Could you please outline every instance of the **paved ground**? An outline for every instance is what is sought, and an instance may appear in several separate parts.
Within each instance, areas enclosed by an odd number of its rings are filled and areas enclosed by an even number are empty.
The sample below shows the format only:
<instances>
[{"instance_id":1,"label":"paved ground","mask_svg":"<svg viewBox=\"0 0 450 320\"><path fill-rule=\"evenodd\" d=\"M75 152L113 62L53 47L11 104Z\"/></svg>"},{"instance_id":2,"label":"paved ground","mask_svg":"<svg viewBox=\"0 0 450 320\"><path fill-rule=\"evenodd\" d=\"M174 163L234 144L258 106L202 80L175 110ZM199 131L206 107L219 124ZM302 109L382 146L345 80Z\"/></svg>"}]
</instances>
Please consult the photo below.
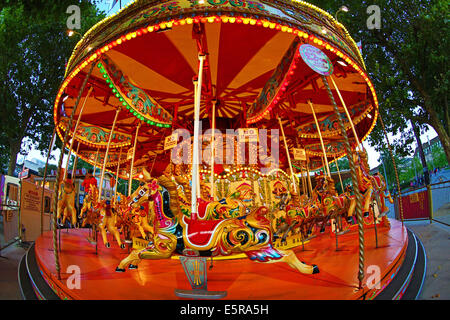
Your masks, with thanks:
<instances>
[{"instance_id":1,"label":"paved ground","mask_svg":"<svg viewBox=\"0 0 450 320\"><path fill-rule=\"evenodd\" d=\"M419 238L422 242L424 246L427 258L427 267L425 280L422 292L419 298L426 300L449 300L450 298L450 239L450 227L434 222L432 224L428 221L426 222L405 222L406 226L412 230ZM447 211L448 214L446 218L450 218L450 211Z\"/></svg>"},{"instance_id":2,"label":"paved ground","mask_svg":"<svg viewBox=\"0 0 450 320\"><path fill-rule=\"evenodd\" d=\"M17 272L19 263L22 257L26 252L25 248L16 243L8 247L0 252L0 300L21 300L22 298L18 282L18 277Z\"/></svg>"}]
</instances>

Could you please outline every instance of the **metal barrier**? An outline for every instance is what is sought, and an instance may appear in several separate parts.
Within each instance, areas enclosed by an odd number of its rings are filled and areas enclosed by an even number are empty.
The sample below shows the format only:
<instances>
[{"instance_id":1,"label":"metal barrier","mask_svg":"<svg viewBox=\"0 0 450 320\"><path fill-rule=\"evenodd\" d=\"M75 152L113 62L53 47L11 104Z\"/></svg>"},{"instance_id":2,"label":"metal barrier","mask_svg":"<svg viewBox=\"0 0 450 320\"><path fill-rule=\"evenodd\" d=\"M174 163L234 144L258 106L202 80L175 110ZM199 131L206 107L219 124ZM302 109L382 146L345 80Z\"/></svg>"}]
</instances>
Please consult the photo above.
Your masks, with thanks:
<instances>
[{"instance_id":1,"label":"metal barrier","mask_svg":"<svg viewBox=\"0 0 450 320\"><path fill-rule=\"evenodd\" d=\"M436 183L402 192L402 202L404 209L404 221L425 220L434 221L448 225L450 224L450 180ZM400 220L398 206L398 196L394 196L394 210L396 219Z\"/></svg>"}]
</instances>

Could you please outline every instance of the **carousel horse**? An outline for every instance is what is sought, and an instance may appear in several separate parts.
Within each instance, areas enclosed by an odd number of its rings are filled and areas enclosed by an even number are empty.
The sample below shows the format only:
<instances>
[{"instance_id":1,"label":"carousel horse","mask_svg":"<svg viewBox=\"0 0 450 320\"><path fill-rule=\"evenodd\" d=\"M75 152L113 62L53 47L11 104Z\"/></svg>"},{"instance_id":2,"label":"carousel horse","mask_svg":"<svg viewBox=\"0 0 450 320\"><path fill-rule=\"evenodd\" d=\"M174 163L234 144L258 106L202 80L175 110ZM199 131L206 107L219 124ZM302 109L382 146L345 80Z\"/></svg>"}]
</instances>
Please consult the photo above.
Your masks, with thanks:
<instances>
[{"instance_id":1,"label":"carousel horse","mask_svg":"<svg viewBox=\"0 0 450 320\"><path fill-rule=\"evenodd\" d=\"M314 231L316 227L320 227L320 232L323 233L327 224L331 220L336 219L339 223L339 228L342 229L341 217L347 214L354 200L346 194L338 195L335 189L333 180L321 174L316 177L316 186L313 192L312 198L308 201L300 201L300 197L294 194L292 196L292 201L284 207L287 209L277 216L277 230L276 235L283 234L282 241L284 241L290 232L293 234L301 233L303 238L308 238L314 235Z\"/></svg>"},{"instance_id":2,"label":"carousel horse","mask_svg":"<svg viewBox=\"0 0 450 320\"><path fill-rule=\"evenodd\" d=\"M74 184L70 181L66 180L62 185L60 191L58 202L57 211L57 218L61 220L61 215L62 217L61 224L65 224L66 219L70 219L72 226L76 226L77 220L76 211L74 206L75 202L75 188Z\"/></svg>"},{"instance_id":3,"label":"carousel horse","mask_svg":"<svg viewBox=\"0 0 450 320\"><path fill-rule=\"evenodd\" d=\"M116 199L114 203L114 206L116 214L116 223L115 225L120 234L123 234L125 239L128 240L132 239L132 237L136 228L135 221L133 220L134 216L131 212L131 208L128 207L128 203L127 198L123 195L119 194L120 200Z\"/></svg>"},{"instance_id":4,"label":"carousel horse","mask_svg":"<svg viewBox=\"0 0 450 320\"><path fill-rule=\"evenodd\" d=\"M319 216L319 208L317 204L295 194L292 194L292 198L287 203L283 204L284 210L275 211L274 218L272 221L272 226L275 231L274 236L279 238L281 235L282 242L285 241L290 232L293 235L301 233L304 238L309 237L312 233L316 218Z\"/></svg>"},{"instance_id":5,"label":"carousel horse","mask_svg":"<svg viewBox=\"0 0 450 320\"><path fill-rule=\"evenodd\" d=\"M338 221L342 230L342 223L341 218L347 218L353 214L352 208L354 207L356 201L354 196L351 196L345 193L338 195L335 188L334 182L331 177L321 175L317 177L317 185L314 191L317 199L320 210L321 222L321 232L323 232L327 223L331 220Z\"/></svg>"},{"instance_id":6,"label":"carousel horse","mask_svg":"<svg viewBox=\"0 0 450 320\"><path fill-rule=\"evenodd\" d=\"M81 226L84 227L88 224L89 225L98 225L100 216L99 211L94 209L97 204L98 194L98 188L94 185L90 185L88 192L84 198L82 208L79 215L79 218L84 220L83 221ZM86 217L83 216L86 214Z\"/></svg>"},{"instance_id":7,"label":"carousel horse","mask_svg":"<svg viewBox=\"0 0 450 320\"><path fill-rule=\"evenodd\" d=\"M383 176L378 173L374 175L370 175L370 168L368 162L367 151L365 150L355 152L353 156L356 165L358 182L360 191L363 197L363 211L364 217L368 217L373 209L372 204L376 203L378 207L380 217L384 217L389 210L385 203L386 197L393 204L393 200L389 192L387 196L385 194L387 187ZM353 215L356 205L352 205L350 209Z\"/></svg>"},{"instance_id":8,"label":"carousel horse","mask_svg":"<svg viewBox=\"0 0 450 320\"><path fill-rule=\"evenodd\" d=\"M97 225L100 230L105 247L110 248L110 244L107 238L106 230L108 230L114 237L119 246L123 249L125 248L125 244L123 244L121 240L120 235L116 227L116 213L114 207L111 205L110 200L104 200L99 203L95 208L100 208L100 220Z\"/></svg>"},{"instance_id":9,"label":"carousel horse","mask_svg":"<svg viewBox=\"0 0 450 320\"><path fill-rule=\"evenodd\" d=\"M153 227L150 226L148 220L149 222L148 216L149 210L153 210L149 207L147 202L144 203L142 203L139 207L135 207L132 205L133 206L131 211L132 215L133 215L132 220L137 230L141 236L144 240L148 240L148 234L152 234L154 230L153 231Z\"/></svg>"},{"instance_id":10,"label":"carousel horse","mask_svg":"<svg viewBox=\"0 0 450 320\"><path fill-rule=\"evenodd\" d=\"M120 239L120 235L116 227L117 213L114 206L112 206L109 200L98 201L98 188L93 184L89 186L89 191L83 201L83 206L80 212L79 218L82 218L86 212L86 216L83 220L82 224L82 228L87 224L91 225L94 231L99 230L102 236L103 242L106 247L109 248L110 244L107 239L106 231L109 231L114 237L121 248L126 248Z\"/></svg>"},{"instance_id":11,"label":"carousel horse","mask_svg":"<svg viewBox=\"0 0 450 320\"><path fill-rule=\"evenodd\" d=\"M310 274L319 273L318 267L314 265L310 266L299 261L292 250L281 251L272 247L272 234L269 221L266 217L268 209L264 207L258 208L246 216L217 220L202 220L197 216L206 216L200 209L198 214L193 214L189 217L181 212L175 183L169 177L163 176L153 180L148 173L144 171L145 182L130 197L133 205L138 206L147 201L154 209L149 211L149 217L153 222L154 232L146 248L133 250L130 255L121 261L116 269L117 272L124 272L126 268L136 269L141 259L163 259L170 258L174 253L183 254L183 249L190 249L197 252L203 256L219 256L230 255L234 253L244 253L252 260L260 262L284 262L301 273Z\"/></svg>"}]
</instances>

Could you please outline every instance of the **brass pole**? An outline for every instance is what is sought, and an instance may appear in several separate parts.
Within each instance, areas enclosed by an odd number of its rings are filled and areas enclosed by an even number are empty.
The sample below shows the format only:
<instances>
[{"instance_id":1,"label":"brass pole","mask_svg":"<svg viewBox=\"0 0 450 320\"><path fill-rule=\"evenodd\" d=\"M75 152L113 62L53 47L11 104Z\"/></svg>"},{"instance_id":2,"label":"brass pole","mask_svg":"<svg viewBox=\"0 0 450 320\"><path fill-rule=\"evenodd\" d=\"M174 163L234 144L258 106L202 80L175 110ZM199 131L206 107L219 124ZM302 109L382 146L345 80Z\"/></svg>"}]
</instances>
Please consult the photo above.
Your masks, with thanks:
<instances>
[{"instance_id":1,"label":"brass pole","mask_svg":"<svg viewBox=\"0 0 450 320\"><path fill-rule=\"evenodd\" d=\"M361 290L364 277L365 249L364 246L364 225L362 213L362 203L363 199L359 189L359 185L357 176L356 167L352 155L352 151L346 130L345 129L344 123L326 77L322 75L322 79L334 108L334 111L336 115L338 120L341 133L344 139L344 143L348 158L349 162L352 179L353 187L356 199L356 212L358 223L359 245L359 274L358 272L359 287Z\"/></svg>"},{"instance_id":2,"label":"brass pole","mask_svg":"<svg viewBox=\"0 0 450 320\"><path fill-rule=\"evenodd\" d=\"M200 115L200 107L202 87L203 75L203 68L206 55L198 55L199 62L198 81L194 81L194 96L194 134L192 164L192 172L191 207L191 218L195 218L198 212L197 200L200 196L200 188L199 161L199 153L200 121L199 119Z\"/></svg>"},{"instance_id":3,"label":"brass pole","mask_svg":"<svg viewBox=\"0 0 450 320\"><path fill-rule=\"evenodd\" d=\"M308 100L308 103L310 107L316 124L322 148L323 153L324 155L324 159L326 167L326 171L327 171L329 177L331 177L328 161L324 144L318 121L315 113L313 105L311 101L312 100Z\"/></svg>"},{"instance_id":4,"label":"brass pole","mask_svg":"<svg viewBox=\"0 0 450 320\"><path fill-rule=\"evenodd\" d=\"M78 208L79 198L79 188L77 187L76 180L76 170L78 158L79 149L80 147L80 143L78 143L74 161L72 171L72 181L74 185L76 191L75 192L75 200ZM77 213L76 213L77 215L79 214Z\"/></svg>"},{"instance_id":5,"label":"brass pole","mask_svg":"<svg viewBox=\"0 0 450 320\"><path fill-rule=\"evenodd\" d=\"M313 197L313 191L311 179L310 175L309 158L307 158L306 166L307 172L307 178L309 190L311 198Z\"/></svg>"},{"instance_id":6,"label":"brass pole","mask_svg":"<svg viewBox=\"0 0 450 320\"><path fill-rule=\"evenodd\" d=\"M348 109L338 88L332 76L328 77L330 78L337 93L344 108L345 112L350 124L355 138L357 143L357 147L362 150L360 146L360 144L361 144L354 125L350 115Z\"/></svg>"},{"instance_id":7,"label":"brass pole","mask_svg":"<svg viewBox=\"0 0 450 320\"><path fill-rule=\"evenodd\" d=\"M386 129L385 128L384 122L382 119L380 111L379 114L379 119L386 139L389 152L391 159L393 163L396 180L399 198L399 203L400 215L402 223L402 227L404 223L403 207L402 200L402 196L398 171L395 159L389 140Z\"/></svg>"},{"instance_id":8,"label":"brass pole","mask_svg":"<svg viewBox=\"0 0 450 320\"><path fill-rule=\"evenodd\" d=\"M58 251L57 238L57 231L56 227L57 223L57 217L58 201L57 201L59 189L59 184L61 176L61 167L63 159L65 145L67 144L68 136L72 124L73 118L77 108L86 85L96 63L91 63L91 66L87 74L81 87L76 101L68 124L68 129L65 134L61 152L58 164L57 172L56 176L55 191L56 201L54 202L53 223L53 248L55 259L55 266L57 274L58 279L61 280L60 269L60 264Z\"/></svg>"},{"instance_id":9,"label":"brass pole","mask_svg":"<svg viewBox=\"0 0 450 320\"><path fill-rule=\"evenodd\" d=\"M82 113L83 113L86 102L90 95L93 90L93 87L90 87L85 99L84 100L82 106L80 110L80 114L78 116L76 124L74 130L70 145L69 150L69 155L67 159L66 166L66 168L64 176L64 181L67 177L68 169L69 162L74 141L75 141L76 134L80 120L81 120ZM68 131L70 131L70 127L68 127Z\"/></svg>"},{"instance_id":10,"label":"brass pole","mask_svg":"<svg viewBox=\"0 0 450 320\"><path fill-rule=\"evenodd\" d=\"M215 138L216 118L216 102L215 100L211 103L213 103L212 114L212 125L211 146L211 191L211 197L214 202L215 200L215 189L214 176L215 172L214 168L215 162Z\"/></svg>"},{"instance_id":11,"label":"brass pole","mask_svg":"<svg viewBox=\"0 0 450 320\"><path fill-rule=\"evenodd\" d=\"M305 183L305 179L303 167L303 165L300 161L300 170L302 178L302 188L303 194L307 194Z\"/></svg>"},{"instance_id":12,"label":"brass pole","mask_svg":"<svg viewBox=\"0 0 450 320\"><path fill-rule=\"evenodd\" d=\"M336 155L333 155L336 165L339 178L342 190L342 194L344 192L344 188L342 179L339 167L338 162L335 156Z\"/></svg>"},{"instance_id":13,"label":"brass pole","mask_svg":"<svg viewBox=\"0 0 450 320\"><path fill-rule=\"evenodd\" d=\"M99 149L100 149L98 146L95 160L94 168L93 177L97 176L96 175L97 164L99 159L98 160L99 156Z\"/></svg>"},{"instance_id":14,"label":"brass pole","mask_svg":"<svg viewBox=\"0 0 450 320\"><path fill-rule=\"evenodd\" d=\"M99 196L98 201L102 200L101 199L101 195L103 187L103 183L104 175L110 147L111 142L114 132L114 131L118 116L121 110L121 108L117 108L115 116L113 123L112 128L109 135L108 143L104 159L101 174L100 183Z\"/></svg>"},{"instance_id":15,"label":"brass pole","mask_svg":"<svg viewBox=\"0 0 450 320\"><path fill-rule=\"evenodd\" d=\"M137 140L139 129L141 125L140 121L137 126L136 131L134 145L133 150L133 154L130 167L130 172L128 190L128 196L132 195L131 194L132 188L133 169L135 157L136 150L137 144Z\"/></svg>"},{"instance_id":16,"label":"brass pole","mask_svg":"<svg viewBox=\"0 0 450 320\"><path fill-rule=\"evenodd\" d=\"M80 142L77 146L77 150L76 152L74 161L72 171L72 178L75 182L75 176L77 163L79 150L80 144Z\"/></svg>"},{"instance_id":17,"label":"brass pole","mask_svg":"<svg viewBox=\"0 0 450 320\"><path fill-rule=\"evenodd\" d=\"M117 168L116 175L116 179L114 189L114 198L116 202L117 200L117 191L119 175L120 164L122 152L122 146L120 149L119 155Z\"/></svg>"},{"instance_id":18,"label":"brass pole","mask_svg":"<svg viewBox=\"0 0 450 320\"><path fill-rule=\"evenodd\" d=\"M288 159L289 167L291 172L291 176L292 182L294 186L294 191L297 195L298 193L297 188L297 184L296 182L294 173L291 161L290 153L288 148L287 141L285 135L284 130L281 119L279 116L278 119L280 127L282 134L285 147L286 154Z\"/></svg>"}]
</instances>

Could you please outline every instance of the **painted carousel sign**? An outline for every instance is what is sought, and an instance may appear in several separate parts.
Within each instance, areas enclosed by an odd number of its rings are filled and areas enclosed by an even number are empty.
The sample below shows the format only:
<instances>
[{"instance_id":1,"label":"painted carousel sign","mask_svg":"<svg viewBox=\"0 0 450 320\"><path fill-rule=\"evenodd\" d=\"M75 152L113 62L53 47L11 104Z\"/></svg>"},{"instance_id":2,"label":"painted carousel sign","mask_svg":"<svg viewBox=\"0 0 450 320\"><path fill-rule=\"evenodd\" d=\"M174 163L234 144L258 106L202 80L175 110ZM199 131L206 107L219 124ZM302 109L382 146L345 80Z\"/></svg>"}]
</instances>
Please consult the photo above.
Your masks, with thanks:
<instances>
[{"instance_id":1,"label":"painted carousel sign","mask_svg":"<svg viewBox=\"0 0 450 320\"><path fill-rule=\"evenodd\" d=\"M122 105L132 112L139 119L144 120L151 125L155 125L159 127L170 127L172 122L172 115L159 105L153 98L148 95L146 91L133 83L115 64L109 57L102 58L102 62L97 65L106 80L113 94L118 98Z\"/></svg>"},{"instance_id":2,"label":"painted carousel sign","mask_svg":"<svg viewBox=\"0 0 450 320\"><path fill-rule=\"evenodd\" d=\"M96 126L80 121L75 134L75 139L85 144L101 148L105 148L107 147L111 130L97 126ZM130 145L131 143L131 135L123 133L114 132L112 137L111 144L111 148L115 148ZM59 126L63 131L67 131L69 119L66 117L62 117L60 121ZM73 131L68 133L73 136Z\"/></svg>"},{"instance_id":3,"label":"painted carousel sign","mask_svg":"<svg viewBox=\"0 0 450 320\"><path fill-rule=\"evenodd\" d=\"M300 54L303 60L311 69L320 74L324 76L329 76L333 74L333 66L330 60L326 54L319 49L314 46L307 44L302 44L299 49Z\"/></svg>"},{"instance_id":4,"label":"painted carousel sign","mask_svg":"<svg viewBox=\"0 0 450 320\"><path fill-rule=\"evenodd\" d=\"M313 32L342 48L358 62L362 63L357 46L344 37L340 36L336 25L321 13L307 6L301 6L301 10L292 5L280 4L267 1L232 0L207 0L200 4L198 0L179 0L177 1L167 1L163 3L159 1L150 1L146 4L130 8L130 14L124 19L109 24L108 28L102 28L98 25L97 33L89 40L90 46L81 45L80 51L74 61L69 61L68 70L72 69L77 61L89 54L92 48L97 48L118 38L119 43L130 39L137 34L131 30L156 23L154 30L158 30L161 22L167 21L168 27L172 27L171 19L183 19L181 24L192 24L197 13L202 16L207 12L206 18L214 22L215 17L210 15L230 15L231 22L241 19L244 24L257 24L252 17L271 27L275 27L275 21L282 20L289 24L297 26L309 32ZM242 18L235 18L235 14L242 15ZM321 32L325 29L326 33Z\"/></svg>"}]
</instances>

